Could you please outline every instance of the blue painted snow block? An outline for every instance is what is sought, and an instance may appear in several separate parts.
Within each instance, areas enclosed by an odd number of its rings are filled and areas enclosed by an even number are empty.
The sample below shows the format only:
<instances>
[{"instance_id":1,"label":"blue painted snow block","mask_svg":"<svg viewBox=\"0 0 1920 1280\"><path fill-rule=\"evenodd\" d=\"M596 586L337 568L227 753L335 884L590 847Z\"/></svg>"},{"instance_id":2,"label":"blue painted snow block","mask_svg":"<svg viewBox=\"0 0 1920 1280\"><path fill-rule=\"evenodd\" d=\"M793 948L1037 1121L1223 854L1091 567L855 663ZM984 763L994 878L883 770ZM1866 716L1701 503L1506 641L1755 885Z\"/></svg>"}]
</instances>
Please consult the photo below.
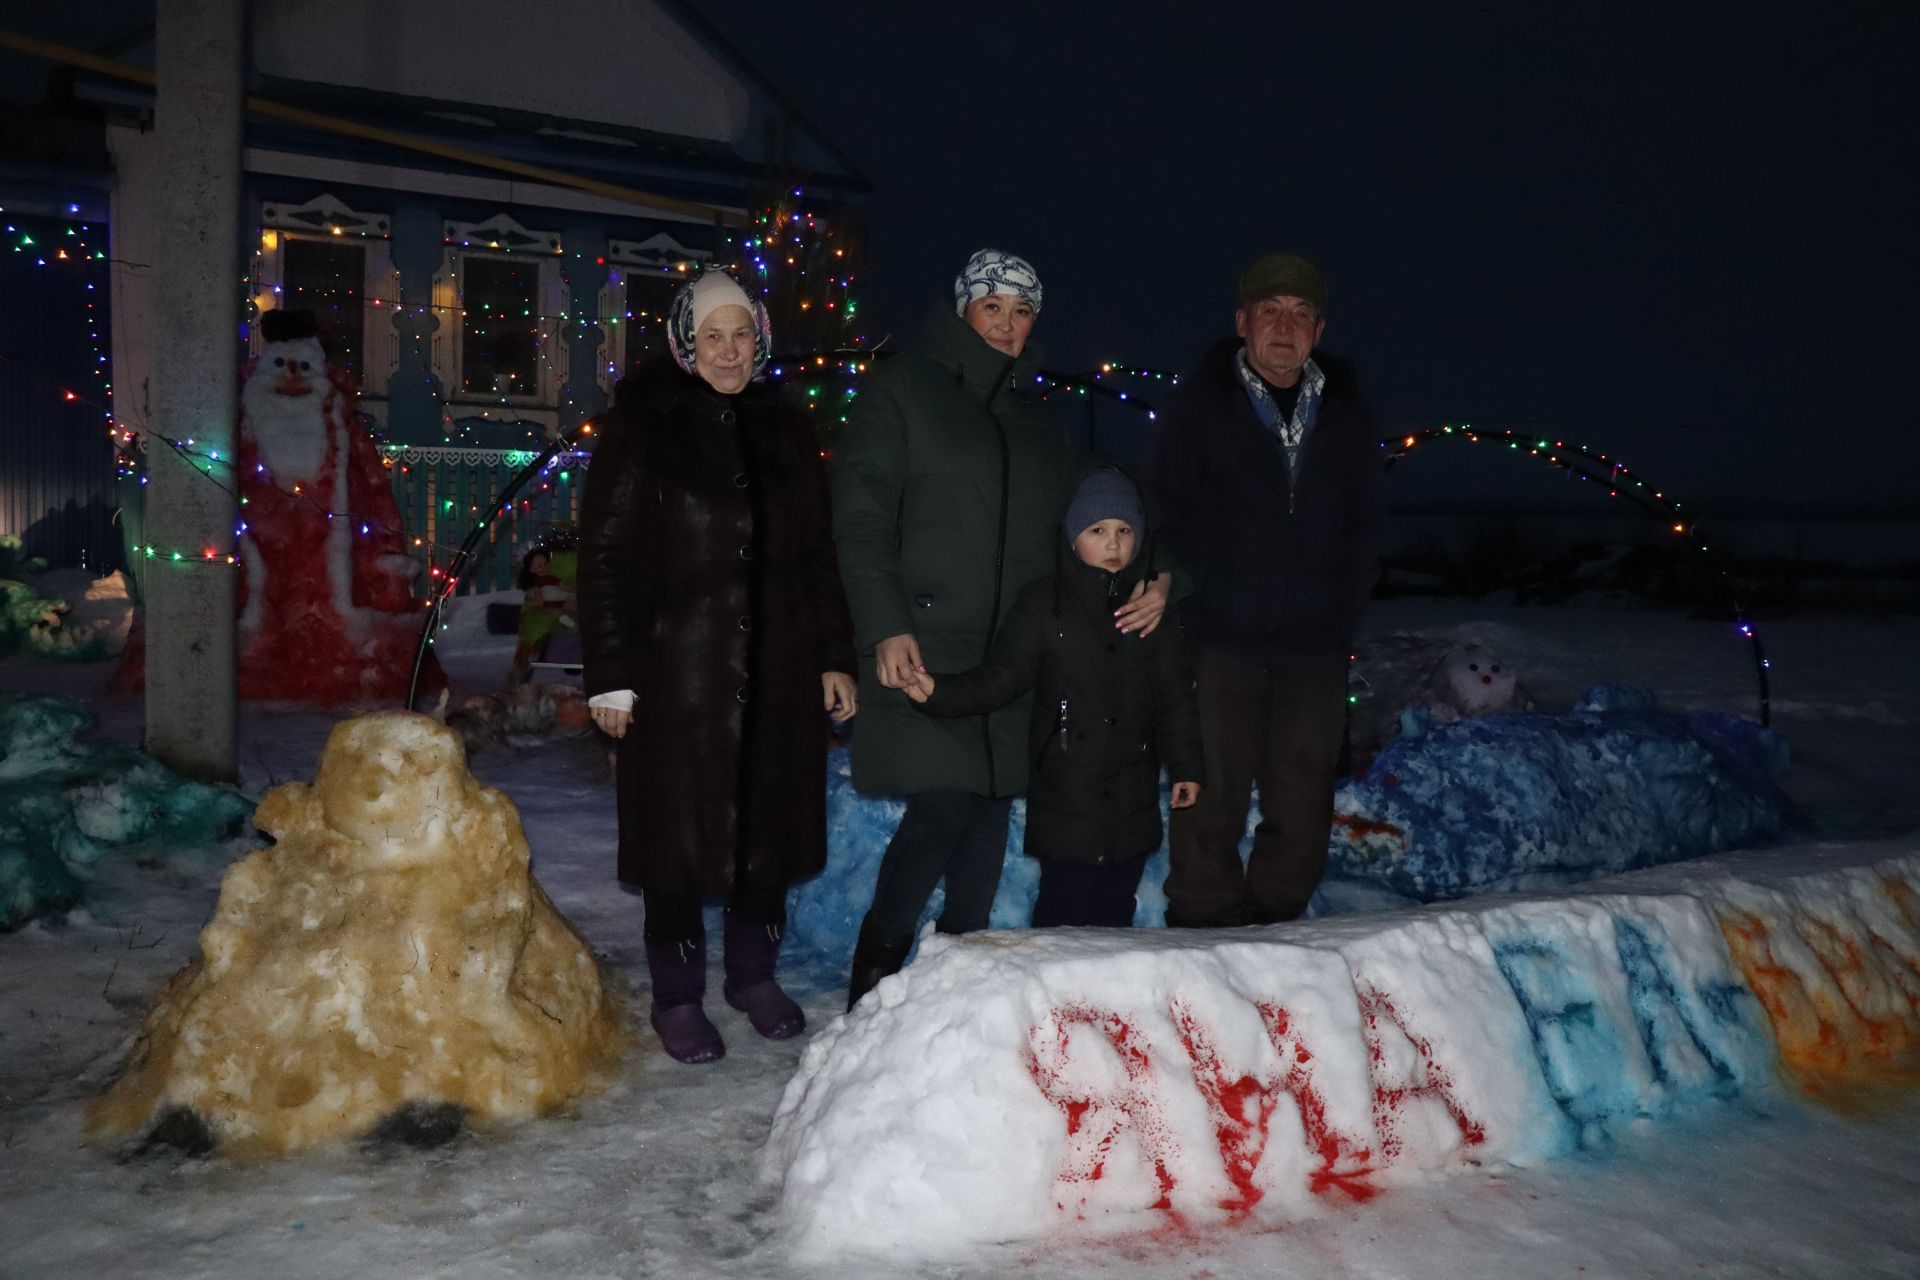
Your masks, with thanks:
<instances>
[{"instance_id":1,"label":"blue painted snow block","mask_svg":"<svg viewBox=\"0 0 1920 1280\"><path fill-rule=\"evenodd\" d=\"M1658 710L1644 691L1601 685L1567 713L1506 713L1437 726L1410 716L1411 733L1383 749L1365 776L1338 788L1329 871L1368 880L1420 901L1447 900L1485 891L1549 887L1771 841L1796 818L1778 780L1788 760L1785 745L1767 728L1717 711L1680 714Z\"/></svg>"},{"instance_id":2,"label":"blue painted snow block","mask_svg":"<svg viewBox=\"0 0 1920 1280\"><path fill-rule=\"evenodd\" d=\"M1329 867L1308 914L1314 916L1385 910L1491 890L1548 887L1770 840L1786 827L1794 811L1776 781L1788 763L1785 744L1768 730L1738 717L1709 711L1683 715L1658 711L1649 693L1624 686L1598 686L1571 712L1497 715L1434 727L1422 707L1409 716L1411 732L1381 753L1365 778L1340 785L1335 808L1348 819L1331 833ZM843 978L888 843L904 812L904 798L862 796L853 789L847 750L830 754L828 774L828 866L790 891L787 966L827 984ZM1000 886L990 914L994 928L1026 927L1038 889L1039 863L1023 854L1025 802L1015 801ZM1135 927L1163 927L1168 854L1165 842L1149 860L1139 888ZM1261 817L1255 796L1239 851L1246 858ZM939 917L944 894L936 888L920 923L923 928Z\"/></svg>"}]
</instances>

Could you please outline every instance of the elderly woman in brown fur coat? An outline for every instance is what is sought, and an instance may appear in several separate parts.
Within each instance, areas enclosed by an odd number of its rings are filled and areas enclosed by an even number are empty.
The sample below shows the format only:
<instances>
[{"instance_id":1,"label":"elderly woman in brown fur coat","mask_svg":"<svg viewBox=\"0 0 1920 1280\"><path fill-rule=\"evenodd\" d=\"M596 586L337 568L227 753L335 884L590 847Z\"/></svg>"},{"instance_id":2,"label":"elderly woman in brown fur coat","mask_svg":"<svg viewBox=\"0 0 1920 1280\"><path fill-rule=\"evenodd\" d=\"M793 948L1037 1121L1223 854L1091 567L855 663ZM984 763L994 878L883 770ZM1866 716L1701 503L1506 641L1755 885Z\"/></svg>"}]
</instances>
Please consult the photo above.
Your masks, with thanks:
<instances>
[{"instance_id":1,"label":"elderly woman in brown fur coat","mask_svg":"<svg viewBox=\"0 0 1920 1280\"><path fill-rule=\"evenodd\" d=\"M765 308L723 272L709 271L677 294L668 322L672 362L660 361L622 381L587 475L577 587L586 683L595 722L618 740L619 877L644 896L646 950L652 984L651 1022L672 1057L691 1064L721 1058L725 1046L702 1006L706 977L702 901L725 900L724 996L764 1037L784 1039L804 1029L803 1013L774 980L789 881L820 871L826 856L823 712L841 721L856 712L850 620L836 567L823 467L810 423L758 379L771 351ZM636 714L647 717L647 732L628 732Z\"/></svg>"}]
</instances>

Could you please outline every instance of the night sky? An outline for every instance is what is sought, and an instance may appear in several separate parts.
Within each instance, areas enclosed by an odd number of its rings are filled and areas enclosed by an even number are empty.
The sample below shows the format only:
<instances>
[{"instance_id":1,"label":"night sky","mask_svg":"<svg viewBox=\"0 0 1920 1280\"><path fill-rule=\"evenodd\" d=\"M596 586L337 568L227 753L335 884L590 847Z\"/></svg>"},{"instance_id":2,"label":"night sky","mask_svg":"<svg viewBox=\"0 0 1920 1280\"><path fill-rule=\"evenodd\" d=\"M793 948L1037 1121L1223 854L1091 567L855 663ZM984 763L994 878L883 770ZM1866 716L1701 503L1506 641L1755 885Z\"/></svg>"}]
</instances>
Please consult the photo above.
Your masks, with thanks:
<instances>
[{"instance_id":1,"label":"night sky","mask_svg":"<svg viewBox=\"0 0 1920 1280\"><path fill-rule=\"evenodd\" d=\"M1920 339L1920 5L1657 4L853 4L832 6L702 0L701 8L872 177L869 310L875 332L907 338L970 251L987 243L1029 256L1048 288L1039 332L1057 369L1083 369L1103 359L1183 368L1209 338L1229 331L1237 270L1259 251L1289 247L1318 259L1332 282L1326 346L1356 359L1384 423L1395 428L1453 420L1578 436L1689 496L1807 505L1911 501L1920 413L1914 354Z\"/></svg>"}]
</instances>

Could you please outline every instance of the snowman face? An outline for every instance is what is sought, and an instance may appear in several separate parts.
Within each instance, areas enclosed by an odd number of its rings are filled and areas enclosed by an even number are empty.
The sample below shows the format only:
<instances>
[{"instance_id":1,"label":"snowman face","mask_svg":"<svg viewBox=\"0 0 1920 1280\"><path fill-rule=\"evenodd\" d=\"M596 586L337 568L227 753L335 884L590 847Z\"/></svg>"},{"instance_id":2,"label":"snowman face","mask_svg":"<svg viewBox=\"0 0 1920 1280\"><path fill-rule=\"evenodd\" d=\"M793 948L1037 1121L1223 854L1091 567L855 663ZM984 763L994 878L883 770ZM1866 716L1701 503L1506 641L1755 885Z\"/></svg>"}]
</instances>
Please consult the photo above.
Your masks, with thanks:
<instances>
[{"instance_id":1,"label":"snowman face","mask_svg":"<svg viewBox=\"0 0 1920 1280\"><path fill-rule=\"evenodd\" d=\"M1457 653L1450 658L1445 671L1447 690L1460 710L1466 715L1483 715L1507 709L1514 703L1516 689L1514 674L1485 650L1469 649Z\"/></svg>"},{"instance_id":2,"label":"snowman face","mask_svg":"<svg viewBox=\"0 0 1920 1280\"><path fill-rule=\"evenodd\" d=\"M317 386L324 381L324 353L318 340L312 337L285 342L268 344L263 351L255 377L264 375L273 394L284 396L299 397L313 394Z\"/></svg>"},{"instance_id":3,"label":"snowman face","mask_svg":"<svg viewBox=\"0 0 1920 1280\"><path fill-rule=\"evenodd\" d=\"M315 479L323 463L327 439L324 415L328 386L323 349L317 338L310 337L266 344L241 391L244 425L277 482L284 484Z\"/></svg>"}]
</instances>

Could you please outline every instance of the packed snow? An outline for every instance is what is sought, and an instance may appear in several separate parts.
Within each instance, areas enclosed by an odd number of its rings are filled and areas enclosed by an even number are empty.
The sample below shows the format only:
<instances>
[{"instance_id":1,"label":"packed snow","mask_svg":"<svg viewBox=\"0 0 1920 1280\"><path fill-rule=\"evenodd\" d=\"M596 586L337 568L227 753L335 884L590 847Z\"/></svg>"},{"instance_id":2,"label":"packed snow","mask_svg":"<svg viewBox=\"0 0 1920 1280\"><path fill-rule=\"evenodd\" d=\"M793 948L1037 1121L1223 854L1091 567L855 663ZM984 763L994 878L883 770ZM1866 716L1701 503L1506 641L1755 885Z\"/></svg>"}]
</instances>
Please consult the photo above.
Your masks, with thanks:
<instances>
[{"instance_id":1,"label":"packed snow","mask_svg":"<svg viewBox=\"0 0 1920 1280\"><path fill-rule=\"evenodd\" d=\"M814 1039L777 1113L765 1165L797 1254L821 1263L845 1256L954 1256L986 1244L1078 1231L1107 1233L1310 1216L1314 1195L1361 1203L1419 1173L1520 1165L1599 1146L1684 1108L1776 1090L1783 1078L1812 1093L1920 1081L1920 854L1852 862L1838 850L1816 858L1714 860L1535 899L1490 895L1447 908L1219 932L1032 931L927 940L915 965L882 983L874 999Z\"/></svg>"},{"instance_id":2,"label":"packed snow","mask_svg":"<svg viewBox=\"0 0 1920 1280\"><path fill-rule=\"evenodd\" d=\"M65 911L84 900L86 872L104 858L211 862L218 866L234 853L236 838L250 831L251 801L234 789L184 780L148 756L119 743L80 741L79 735L93 726L96 716L73 698L0 694L0 930L47 913Z\"/></svg>"},{"instance_id":3,"label":"packed snow","mask_svg":"<svg viewBox=\"0 0 1920 1280\"><path fill-rule=\"evenodd\" d=\"M811 1142L857 1182L866 1151L794 1119L846 1053L897 1063L903 1125L945 1125L968 1140L884 1165L894 1185L821 1210L870 1224L883 1205L979 1177L968 1161L1016 1163L1021 1208L1049 1229L946 1230L942 1261L825 1250L837 1275L1197 1276L1908 1275L1917 1268L1920 1114L1894 1071L1865 1088L1806 1093L1802 1080L1824 1078L1819 1006L1753 987L1752 972L1819 968L1827 934L1778 931L1771 922L1827 912L1865 867L1911 865L1920 823L1920 678L1915 620L1808 620L1769 625L1777 729L1793 754L1782 784L1822 841L1659 869L1565 895L1512 897L1282 926L1218 947L1155 930L1051 939L1016 931L932 946L854 1017L839 1022L844 974L826 951L796 948L784 975L811 1019L808 1038L766 1043L715 997L708 1001L730 1055L705 1068L671 1063L645 1030L639 904L613 885L613 800L604 753L586 737L480 750L472 767L519 808L540 882L593 949L638 1042L609 1088L557 1117L481 1133L426 1152L374 1141L263 1163L155 1152L123 1162L81 1143L82 1113L112 1075L163 979L195 954L223 868L191 859L105 859L85 869L87 905L0 936L0 1268L21 1275L818 1275L799 1255L828 1241L797 1210L815 1184L784 1169L783 1154ZM1647 687L1673 712L1752 711L1751 664L1729 626L1661 614L1398 604L1375 608L1376 629L1445 631L1491 617L1542 706L1567 706L1600 681ZM1124 1098L1130 1085L1104 1022L1079 1020L1061 976L1079 970L1105 992L1127 975L1168 992L1172 973L1208 973L1189 999L1188 1051L1170 1001L1130 1028L1182 1083L1171 1211L1152 1208L1162 1184L1136 1138L1116 1135L1105 1178L1059 1181L1084 1150L1067 1147L1066 1108L1086 1089ZM1430 1088L1415 1037L1426 1040L1488 1153L1463 1163L1464 1134L1438 1093L1414 1100L1396 1129L1401 1157L1361 1178L1356 1145L1373 1142L1366 1013L1357 973L1395 1003L1380 1045L1394 1078ZM241 754L248 794L309 775L335 719L321 713L249 705ZM1328 1121L1311 1148L1299 1108L1277 1094L1265 1133L1248 1121L1275 1069L1267 964L1284 955L1288 1021L1281 1042L1309 1046ZM102 666L14 661L0 665L0 689L72 693L98 711L109 740L137 742L139 703L101 695ZM458 687L503 683L513 638L484 636L478 600L457 611L441 651ZM1713 1001L1729 985L1777 999L1814 1034L1793 1042L1742 997L1733 1022L1714 1022ZM970 1120L1004 1076L1024 1085L1014 1151L978 1141L1003 1115ZM1013 1049L999 1076L962 1074L987 1037ZM944 1016L898 1042L874 1031L924 1005ZM1887 1022L1886 992L1842 985L1866 1020ZM973 966L977 977L1022 972L1014 991L959 987ZM924 1256L956 1208L944 1203L912 1244ZM1844 896L1853 918L1889 921L1857 885ZM1644 1050L1648 1036L1673 1048L1662 1079ZM1027 1067L1022 1050L1055 1072L1051 1095ZM984 1223L1004 1196L957 1206ZM1657 1014L1644 1034L1631 992ZM1505 1004L1484 1032L1470 1013ZM1262 1192L1244 1214L1218 1206ZM1020 956L1060 952L1025 971ZM1072 1074L1105 1063L1111 1079Z\"/></svg>"},{"instance_id":4,"label":"packed snow","mask_svg":"<svg viewBox=\"0 0 1920 1280\"><path fill-rule=\"evenodd\" d=\"M353 717L334 729L312 782L285 782L264 797L253 820L274 842L228 867L213 919L200 934L202 954L169 980L141 1029L127 1068L89 1113L89 1134L103 1141L168 1142L198 1154L280 1154L379 1131L421 1142L467 1123L494 1125L551 1113L602 1085L624 1039L591 955L530 875L528 848L511 802L471 777L457 733L421 713L386 711Z\"/></svg>"}]
</instances>

